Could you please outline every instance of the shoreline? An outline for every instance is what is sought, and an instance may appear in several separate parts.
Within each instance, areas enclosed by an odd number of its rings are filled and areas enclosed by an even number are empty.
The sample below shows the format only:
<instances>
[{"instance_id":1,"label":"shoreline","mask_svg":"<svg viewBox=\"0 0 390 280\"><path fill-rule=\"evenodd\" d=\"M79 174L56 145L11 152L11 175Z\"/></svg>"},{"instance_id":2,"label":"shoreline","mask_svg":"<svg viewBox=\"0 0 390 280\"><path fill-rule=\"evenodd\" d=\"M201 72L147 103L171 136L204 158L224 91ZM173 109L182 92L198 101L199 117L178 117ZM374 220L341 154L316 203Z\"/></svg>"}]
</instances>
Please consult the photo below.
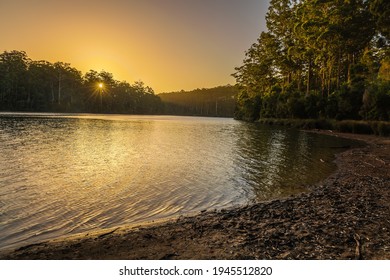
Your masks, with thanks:
<instances>
[{"instance_id":1,"label":"shoreline","mask_svg":"<svg viewBox=\"0 0 390 280\"><path fill-rule=\"evenodd\" d=\"M390 259L390 139L371 135L349 134L327 131L309 131L323 134L363 141L366 146L350 149L336 155L337 170L326 179L310 187L310 191L285 198L228 209L205 211L194 216L179 217L178 219L96 231L25 246L15 250L0 252L0 259L182 259L353 259Z\"/></svg>"}]
</instances>

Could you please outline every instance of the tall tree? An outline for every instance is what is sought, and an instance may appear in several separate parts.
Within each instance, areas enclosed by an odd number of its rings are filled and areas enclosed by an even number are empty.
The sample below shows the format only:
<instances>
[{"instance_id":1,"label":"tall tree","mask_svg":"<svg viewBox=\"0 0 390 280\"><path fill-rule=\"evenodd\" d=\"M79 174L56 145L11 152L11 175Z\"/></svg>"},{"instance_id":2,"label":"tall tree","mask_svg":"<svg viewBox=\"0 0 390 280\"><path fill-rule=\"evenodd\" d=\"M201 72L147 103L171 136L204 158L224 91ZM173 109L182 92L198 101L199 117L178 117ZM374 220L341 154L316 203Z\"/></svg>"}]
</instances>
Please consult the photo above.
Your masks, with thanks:
<instances>
[{"instance_id":1,"label":"tall tree","mask_svg":"<svg viewBox=\"0 0 390 280\"><path fill-rule=\"evenodd\" d=\"M358 118L364 92L370 82L375 82L379 69L384 73L389 60L388 41L383 37L387 30L388 1L374 0L271 0L266 20L268 31L261 34L257 42L250 47L241 66L236 68L234 76L241 91L238 100L238 115L244 117L249 115L256 117L263 115L276 117L295 116L311 116L348 117ZM302 114L291 113L302 111ZM257 114L257 110L263 111Z\"/></svg>"},{"instance_id":2,"label":"tall tree","mask_svg":"<svg viewBox=\"0 0 390 280\"><path fill-rule=\"evenodd\" d=\"M8 52L6 51L0 54L1 88L1 97L0 99L2 103L2 108L16 108L19 106L23 106L26 101L26 97L25 80L27 71L30 61L25 52L21 51L14 51L16 50Z\"/></svg>"},{"instance_id":3,"label":"tall tree","mask_svg":"<svg viewBox=\"0 0 390 280\"><path fill-rule=\"evenodd\" d=\"M91 70L82 76L81 72L68 63L60 62L52 63L45 61L31 61L25 52L16 51L6 52L0 53L0 110L52 111L57 112L92 112L153 114L162 112L162 106L161 99L155 95L153 89L139 81L132 85L124 81L119 83L110 72L103 71L99 72ZM99 90L99 83L105 84L103 88Z\"/></svg>"}]
</instances>

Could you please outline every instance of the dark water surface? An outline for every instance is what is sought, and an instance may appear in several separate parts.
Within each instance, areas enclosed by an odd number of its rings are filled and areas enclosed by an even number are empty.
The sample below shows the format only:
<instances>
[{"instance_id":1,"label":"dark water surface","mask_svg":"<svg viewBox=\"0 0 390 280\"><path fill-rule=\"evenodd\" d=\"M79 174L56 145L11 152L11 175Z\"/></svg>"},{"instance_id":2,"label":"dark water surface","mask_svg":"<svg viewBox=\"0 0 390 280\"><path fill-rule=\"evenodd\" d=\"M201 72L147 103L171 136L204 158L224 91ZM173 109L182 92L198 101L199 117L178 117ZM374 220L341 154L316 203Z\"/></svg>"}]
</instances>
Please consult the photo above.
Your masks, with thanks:
<instances>
[{"instance_id":1,"label":"dark water surface","mask_svg":"<svg viewBox=\"0 0 390 280\"><path fill-rule=\"evenodd\" d=\"M303 191L303 186L319 181L329 175L336 168L333 163L334 153L340 150L334 148L351 145L349 141L332 137L302 132L295 130L244 123L230 119L162 116L87 115L31 114L0 113L0 249L15 247L61 236L120 225L143 222L185 214L200 210L227 207L280 197Z\"/></svg>"}]
</instances>

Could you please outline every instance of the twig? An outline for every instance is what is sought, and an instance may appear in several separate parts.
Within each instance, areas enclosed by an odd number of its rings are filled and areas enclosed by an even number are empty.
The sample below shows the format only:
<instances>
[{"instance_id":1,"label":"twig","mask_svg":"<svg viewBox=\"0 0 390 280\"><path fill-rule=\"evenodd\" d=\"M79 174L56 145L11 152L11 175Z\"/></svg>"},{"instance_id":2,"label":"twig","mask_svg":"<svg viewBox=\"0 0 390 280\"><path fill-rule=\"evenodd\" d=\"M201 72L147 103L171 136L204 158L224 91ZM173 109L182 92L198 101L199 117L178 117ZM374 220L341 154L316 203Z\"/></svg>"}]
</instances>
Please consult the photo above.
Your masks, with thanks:
<instances>
[{"instance_id":1,"label":"twig","mask_svg":"<svg viewBox=\"0 0 390 280\"><path fill-rule=\"evenodd\" d=\"M361 244L361 238L359 234L355 233L354 235L354 239L356 242L355 255L355 259L360 260L362 259Z\"/></svg>"},{"instance_id":2,"label":"twig","mask_svg":"<svg viewBox=\"0 0 390 280\"><path fill-rule=\"evenodd\" d=\"M98 236L98 238L102 238L103 237L109 235L113 233L118 229L120 228L117 228L113 229L113 230L106 233L104 233Z\"/></svg>"},{"instance_id":3,"label":"twig","mask_svg":"<svg viewBox=\"0 0 390 280\"><path fill-rule=\"evenodd\" d=\"M374 165L364 161L362 162L372 167L376 167Z\"/></svg>"}]
</instances>

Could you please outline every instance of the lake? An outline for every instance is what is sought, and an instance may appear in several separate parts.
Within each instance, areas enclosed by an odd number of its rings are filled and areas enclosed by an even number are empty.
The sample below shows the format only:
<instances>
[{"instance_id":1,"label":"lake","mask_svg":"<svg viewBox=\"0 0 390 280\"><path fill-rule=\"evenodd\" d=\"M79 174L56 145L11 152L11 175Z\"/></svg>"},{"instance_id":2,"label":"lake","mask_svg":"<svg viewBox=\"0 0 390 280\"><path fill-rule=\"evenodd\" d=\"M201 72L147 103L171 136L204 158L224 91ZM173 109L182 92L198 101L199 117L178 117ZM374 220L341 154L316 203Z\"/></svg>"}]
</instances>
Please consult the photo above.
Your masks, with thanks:
<instances>
[{"instance_id":1,"label":"lake","mask_svg":"<svg viewBox=\"0 0 390 280\"><path fill-rule=\"evenodd\" d=\"M232 119L191 117L159 116L30 114L0 113L0 249L11 248L67 235L128 224L133 224L195 213L206 209L211 210L273 199L305 191L305 185L320 181L335 170L334 153L341 150L334 148L352 144L348 140L289 129L236 121Z\"/></svg>"}]
</instances>

